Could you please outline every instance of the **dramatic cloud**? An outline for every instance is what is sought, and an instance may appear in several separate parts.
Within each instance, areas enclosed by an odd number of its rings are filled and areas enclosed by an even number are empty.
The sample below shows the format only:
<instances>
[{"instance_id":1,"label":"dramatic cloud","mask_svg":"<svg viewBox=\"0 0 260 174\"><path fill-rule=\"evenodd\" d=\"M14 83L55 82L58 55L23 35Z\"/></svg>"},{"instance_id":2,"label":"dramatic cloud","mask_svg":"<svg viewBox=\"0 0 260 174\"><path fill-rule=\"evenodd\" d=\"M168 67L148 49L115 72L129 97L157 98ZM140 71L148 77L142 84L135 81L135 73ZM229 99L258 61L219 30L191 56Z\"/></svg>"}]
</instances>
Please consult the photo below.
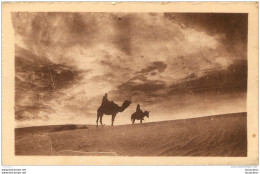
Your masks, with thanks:
<instances>
[{"instance_id":1,"label":"dramatic cloud","mask_svg":"<svg viewBox=\"0 0 260 174\"><path fill-rule=\"evenodd\" d=\"M201 30L212 36L219 36L221 40L225 43L223 49L229 50L231 55L241 59L241 58L246 59L247 57L247 46L248 14L246 13L238 13L228 14L224 13L220 14L216 13L195 13L197 14L191 13L165 13L165 17L166 17L173 22L178 24L185 28L192 28L197 30Z\"/></svg>"},{"instance_id":2,"label":"dramatic cloud","mask_svg":"<svg viewBox=\"0 0 260 174\"><path fill-rule=\"evenodd\" d=\"M214 108L214 113L246 111L247 63L247 14L202 14L148 13L25 13L18 12L12 14L12 18L15 34L16 101L15 105L16 119L19 126L42 124L89 123L95 124L96 110L100 104L103 94L108 92L108 98L119 104L126 99L133 101L133 105L124 112L118 115L125 115L119 118L118 123L129 123L129 117L135 109L137 103L140 103L142 108L150 110L152 114L156 114L156 120L160 120L192 117L187 115L187 109L196 116L203 114L213 114L208 110L199 114L199 106ZM208 102L199 102L202 97L207 97ZM234 107L226 108L237 104L241 109ZM169 102L176 106L170 106Z\"/></svg>"}]
</instances>

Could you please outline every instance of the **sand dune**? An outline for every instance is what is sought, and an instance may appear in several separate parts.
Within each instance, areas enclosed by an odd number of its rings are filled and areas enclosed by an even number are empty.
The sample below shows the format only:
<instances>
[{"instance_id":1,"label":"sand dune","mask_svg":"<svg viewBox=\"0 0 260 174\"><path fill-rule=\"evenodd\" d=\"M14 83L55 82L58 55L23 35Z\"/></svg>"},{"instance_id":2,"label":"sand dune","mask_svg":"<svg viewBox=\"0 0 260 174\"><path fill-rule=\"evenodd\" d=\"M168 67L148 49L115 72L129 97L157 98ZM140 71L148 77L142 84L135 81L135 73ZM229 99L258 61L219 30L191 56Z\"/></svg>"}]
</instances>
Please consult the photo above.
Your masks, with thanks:
<instances>
[{"instance_id":1,"label":"sand dune","mask_svg":"<svg viewBox=\"0 0 260 174\"><path fill-rule=\"evenodd\" d=\"M231 114L213 116L189 119L138 124L132 125L123 125L111 127L109 126L105 127L85 126L80 125L68 126L45 127L23 128L16 129L16 136L15 145L16 155L109 155L132 156L247 156L247 117L246 113L237 113Z\"/></svg>"}]
</instances>

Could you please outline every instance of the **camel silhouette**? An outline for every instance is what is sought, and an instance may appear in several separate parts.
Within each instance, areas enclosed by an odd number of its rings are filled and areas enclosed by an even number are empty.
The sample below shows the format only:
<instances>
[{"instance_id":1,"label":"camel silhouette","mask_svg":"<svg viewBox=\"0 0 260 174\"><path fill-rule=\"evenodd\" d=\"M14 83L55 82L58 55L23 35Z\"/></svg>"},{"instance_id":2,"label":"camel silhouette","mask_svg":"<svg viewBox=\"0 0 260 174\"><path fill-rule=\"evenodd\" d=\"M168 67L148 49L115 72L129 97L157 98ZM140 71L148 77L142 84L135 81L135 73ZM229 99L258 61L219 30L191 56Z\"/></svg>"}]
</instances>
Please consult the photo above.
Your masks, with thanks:
<instances>
[{"instance_id":1,"label":"camel silhouette","mask_svg":"<svg viewBox=\"0 0 260 174\"><path fill-rule=\"evenodd\" d=\"M144 111L143 113L137 112L136 112L131 115L131 120L133 125L135 121L136 120L140 120L140 123L142 123L142 119L143 121L145 116L149 118L149 111Z\"/></svg>"},{"instance_id":2,"label":"camel silhouette","mask_svg":"<svg viewBox=\"0 0 260 174\"><path fill-rule=\"evenodd\" d=\"M118 112L123 112L129 105L130 107L131 102L127 100L125 100L122 105L123 106L119 106L115 103L113 101L105 105L101 105L97 110L97 116L96 125L98 128L98 121L100 117L100 123L103 127L102 120L103 115L112 115L112 121L111 126L113 126L113 124L115 117Z\"/></svg>"}]
</instances>

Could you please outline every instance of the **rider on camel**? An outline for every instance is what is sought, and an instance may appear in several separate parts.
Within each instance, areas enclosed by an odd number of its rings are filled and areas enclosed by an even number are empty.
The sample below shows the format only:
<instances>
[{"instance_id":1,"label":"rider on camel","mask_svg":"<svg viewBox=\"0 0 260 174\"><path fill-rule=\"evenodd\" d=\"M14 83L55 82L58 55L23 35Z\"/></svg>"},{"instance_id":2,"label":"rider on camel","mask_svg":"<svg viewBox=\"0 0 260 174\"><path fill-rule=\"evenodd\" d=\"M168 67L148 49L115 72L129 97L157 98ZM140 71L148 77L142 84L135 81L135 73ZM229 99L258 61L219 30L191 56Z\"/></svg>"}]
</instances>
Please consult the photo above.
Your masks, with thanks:
<instances>
[{"instance_id":1,"label":"rider on camel","mask_svg":"<svg viewBox=\"0 0 260 174\"><path fill-rule=\"evenodd\" d=\"M110 102L107 97L107 93L105 93L104 97L103 95L102 104L100 105L107 106L109 103L110 105Z\"/></svg>"}]
</instances>

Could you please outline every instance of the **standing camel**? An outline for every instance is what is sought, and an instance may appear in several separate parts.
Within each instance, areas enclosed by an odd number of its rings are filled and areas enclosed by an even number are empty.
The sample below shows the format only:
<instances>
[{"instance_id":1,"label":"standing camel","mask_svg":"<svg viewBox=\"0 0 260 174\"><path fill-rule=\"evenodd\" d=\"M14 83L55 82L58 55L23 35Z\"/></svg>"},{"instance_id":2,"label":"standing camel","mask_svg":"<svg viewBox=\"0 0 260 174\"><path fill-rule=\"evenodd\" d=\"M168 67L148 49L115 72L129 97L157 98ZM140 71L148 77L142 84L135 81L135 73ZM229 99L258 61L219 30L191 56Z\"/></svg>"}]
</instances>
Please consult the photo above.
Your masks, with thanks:
<instances>
[{"instance_id":1,"label":"standing camel","mask_svg":"<svg viewBox=\"0 0 260 174\"><path fill-rule=\"evenodd\" d=\"M126 100L125 100L122 105L123 106L119 106L113 102L113 101L106 105L107 106L101 105L97 110L97 116L96 125L98 128L98 121L100 117L100 123L103 127L102 120L103 115L112 115L112 121L111 126L113 126L113 124L115 117L118 112L123 112L131 103L130 101Z\"/></svg>"},{"instance_id":2,"label":"standing camel","mask_svg":"<svg viewBox=\"0 0 260 174\"><path fill-rule=\"evenodd\" d=\"M149 118L149 111L147 111L140 113L141 112L136 112L131 115L131 120L133 125L135 121L136 120L140 120L140 123L142 123L142 119L143 121L145 116Z\"/></svg>"}]
</instances>

